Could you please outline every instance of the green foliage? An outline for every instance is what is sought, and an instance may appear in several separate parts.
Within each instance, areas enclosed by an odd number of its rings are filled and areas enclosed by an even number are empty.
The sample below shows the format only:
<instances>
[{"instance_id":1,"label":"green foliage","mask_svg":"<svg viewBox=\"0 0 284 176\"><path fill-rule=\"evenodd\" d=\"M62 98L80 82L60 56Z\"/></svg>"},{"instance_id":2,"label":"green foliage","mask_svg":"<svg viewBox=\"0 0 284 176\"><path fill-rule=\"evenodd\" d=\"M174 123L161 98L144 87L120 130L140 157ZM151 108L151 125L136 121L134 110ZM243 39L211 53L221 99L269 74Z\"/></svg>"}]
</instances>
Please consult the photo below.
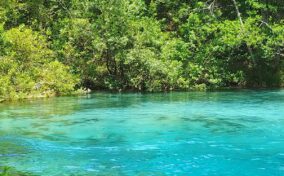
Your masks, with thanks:
<instances>
[{"instance_id":1,"label":"green foliage","mask_svg":"<svg viewBox=\"0 0 284 176\"><path fill-rule=\"evenodd\" d=\"M13 28L4 32L3 35L5 45L3 54L0 60L0 76L1 74L0 82L2 85L0 89L0 96L4 99L14 99L32 97L58 95L70 94L74 89L77 79L69 73L68 67L65 66L57 61L54 61L53 56L53 52L48 48L46 40L43 36L36 32L34 32L30 29L23 27Z\"/></svg>"},{"instance_id":2,"label":"green foliage","mask_svg":"<svg viewBox=\"0 0 284 176\"><path fill-rule=\"evenodd\" d=\"M48 61L52 56L52 51L48 49L44 36L38 34L38 33L34 32L30 29L23 27L25 26L21 26L18 28L13 28L9 30L4 33L4 37L5 45L6 45L5 52L8 56L13 58L15 61L29 67L34 65L29 65L32 64L41 64Z\"/></svg>"},{"instance_id":3,"label":"green foliage","mask_svg":"<svg viewBox=\"0 0 284 176\"><path fill-rule=\"evenodd\" d=\"M64 0L57 1L27 0L21 1L9 0L0 2L0 57L0 82L2 86L0 92L2 99L71 94L77 88L82 88L117 90L158 91L182 89L186 90L193 89L202 90L226 87L276 87L283 86L284 29L283 25L284 7L283 1L251 0L245 1L235 0L194 0L190 1L184 0L175 1L167 0Z\"/></svg>"}]
</instances>

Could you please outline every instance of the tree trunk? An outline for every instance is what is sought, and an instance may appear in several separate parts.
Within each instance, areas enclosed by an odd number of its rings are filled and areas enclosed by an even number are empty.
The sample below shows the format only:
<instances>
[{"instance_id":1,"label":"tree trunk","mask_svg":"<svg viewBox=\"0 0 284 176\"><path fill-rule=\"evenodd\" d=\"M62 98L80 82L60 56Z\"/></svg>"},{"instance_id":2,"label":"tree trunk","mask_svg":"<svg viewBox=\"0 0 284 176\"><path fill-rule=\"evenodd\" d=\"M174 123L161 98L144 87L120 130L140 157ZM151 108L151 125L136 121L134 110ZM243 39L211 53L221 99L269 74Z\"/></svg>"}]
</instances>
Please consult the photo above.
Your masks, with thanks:
<instances>
[{"instance_id":1,"label":"tree trunk","mask_svg":"<svg viewBox=\"0 0 284 176\"><path fill-rule=\"evenodd\" d=\"M237 15L238 18L240 23L241 28L243 35L244 33L246 37L247 34L246 33L245 27L243 22L242 17L237 4L236 0L232 0L235 7L235 8ZM255 60L254 56L253 51L250 45L246 42L246 45L249 53L252 60L253 64L255 64Z\"/></svg>"}]
</instances>

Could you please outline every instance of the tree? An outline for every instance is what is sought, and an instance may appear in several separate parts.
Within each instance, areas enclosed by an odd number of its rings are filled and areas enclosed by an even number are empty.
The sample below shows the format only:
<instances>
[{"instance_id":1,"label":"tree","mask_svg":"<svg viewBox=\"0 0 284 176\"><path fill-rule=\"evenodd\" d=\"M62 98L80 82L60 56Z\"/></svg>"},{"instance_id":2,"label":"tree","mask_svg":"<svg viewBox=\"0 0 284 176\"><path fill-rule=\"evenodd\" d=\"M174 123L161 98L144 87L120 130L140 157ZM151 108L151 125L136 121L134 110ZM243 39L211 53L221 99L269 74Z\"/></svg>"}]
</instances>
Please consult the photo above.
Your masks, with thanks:
<instances>
[{"instance_id":1,"label":"tree","mask_svg":"<svg viewBox=\"0 0 284 176\"><path fill-rule=\"evenodd\" d=\"M1 56L0 63L0 73L1 77L0 81L2 84L0 91L0 96L5 99L12 99L32 97L42 96L61 95L73 93L77 80L76 76L70 74L68 68L57 61L53 58L53 52L49 49L45 37L36 32L35 32L28 28L22 26L18 28L13 28L1 34L4 39L4 50Z\"/></svg>"}]
</instances>

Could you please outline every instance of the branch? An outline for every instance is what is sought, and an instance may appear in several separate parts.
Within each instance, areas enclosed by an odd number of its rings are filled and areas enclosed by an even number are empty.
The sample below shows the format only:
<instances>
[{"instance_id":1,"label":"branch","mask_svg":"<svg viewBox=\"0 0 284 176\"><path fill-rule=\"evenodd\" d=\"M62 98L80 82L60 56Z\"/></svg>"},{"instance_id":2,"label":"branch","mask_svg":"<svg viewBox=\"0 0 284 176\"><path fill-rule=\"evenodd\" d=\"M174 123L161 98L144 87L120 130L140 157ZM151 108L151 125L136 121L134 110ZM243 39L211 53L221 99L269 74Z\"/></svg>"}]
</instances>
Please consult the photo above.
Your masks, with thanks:
<instances>
[{"instance_id":1,"label":"branch","mask_svg":"<svg viewBox=\"0 0 284 176\"><path fill-rule=\"evenodd\" d=\"M214 11L216 0L213 0L213 2L209 4L208 9L210 11L211 15L215 16L214 13Z\"/></svg>"},{"instance_id":2,"label":"branch","mask_svg":"<svg viewBox=\"0 0 284 176\"><path fill-rule=\"evenodd\" d=\"M263 25L267 26L269 29L273 31L273 30L270 25L266 22L262 20L261 19L261 24L258 26L261 27Z\"/></svg>"}]
</instances>

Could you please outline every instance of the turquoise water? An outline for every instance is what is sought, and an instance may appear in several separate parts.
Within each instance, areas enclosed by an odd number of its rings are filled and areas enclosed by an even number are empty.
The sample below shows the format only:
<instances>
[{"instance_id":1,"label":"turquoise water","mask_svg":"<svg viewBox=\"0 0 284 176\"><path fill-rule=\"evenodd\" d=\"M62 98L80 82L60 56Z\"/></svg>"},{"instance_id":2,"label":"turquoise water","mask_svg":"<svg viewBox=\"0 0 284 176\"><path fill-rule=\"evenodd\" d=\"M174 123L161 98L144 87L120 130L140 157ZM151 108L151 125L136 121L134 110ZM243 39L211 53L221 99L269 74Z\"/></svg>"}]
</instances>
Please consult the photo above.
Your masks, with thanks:
<instances>
[{"instance_id":1,"label":"turquoise water","mask_svg":"<svg viewBox=\"0 0 284 176\"><path fill-rule=\"evenodd\" d=\"M97 93L83 97L66 97L0 104L0 165L12 166L21 171L25 171L44 176L85 175L154 175L200 176L198 175L263 176L284 175L284 90L276 90L272 91L249 91L194 93L120 94Z\"/></svg>"}]
</instances>

